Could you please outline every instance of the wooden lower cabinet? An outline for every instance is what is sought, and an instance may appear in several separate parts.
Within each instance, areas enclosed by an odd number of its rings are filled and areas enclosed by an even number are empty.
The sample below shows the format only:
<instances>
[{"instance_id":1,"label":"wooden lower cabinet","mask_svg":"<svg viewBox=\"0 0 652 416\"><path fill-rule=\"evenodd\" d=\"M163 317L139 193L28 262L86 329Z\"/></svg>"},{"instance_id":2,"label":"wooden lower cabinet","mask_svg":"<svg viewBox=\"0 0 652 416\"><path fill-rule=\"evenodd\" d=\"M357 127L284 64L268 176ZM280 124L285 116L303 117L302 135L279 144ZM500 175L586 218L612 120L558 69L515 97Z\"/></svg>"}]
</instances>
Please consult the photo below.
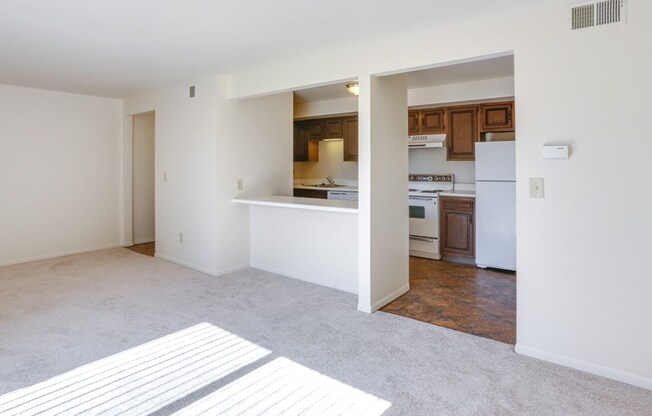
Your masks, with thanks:
<instances>
[{"instance_id":1,"label":"wooden lower cabinet","mask_svg":"<svg viewBox=\"0 0 652 416\"><path fill-rule=\"evenodd\" d=\"M442 256L455 257L468 257L473 258L475 255L475 219L474 212L475 202L474 198L466 197L456 197L442 196L439 198L440 208L440 249Z\"/></svg>"},{"instance_id":2,"label":"wooden lower cabinet","mask_svg":"<svg viewBox=\"0 0 652 416\"><path fill-rule=\"evenodd\" d=\"M294 188L293 192L293 196L296 197L319 198L317 199L327 199L327 195L328 191L324 190Z\"/></svg>"}]
</instances>

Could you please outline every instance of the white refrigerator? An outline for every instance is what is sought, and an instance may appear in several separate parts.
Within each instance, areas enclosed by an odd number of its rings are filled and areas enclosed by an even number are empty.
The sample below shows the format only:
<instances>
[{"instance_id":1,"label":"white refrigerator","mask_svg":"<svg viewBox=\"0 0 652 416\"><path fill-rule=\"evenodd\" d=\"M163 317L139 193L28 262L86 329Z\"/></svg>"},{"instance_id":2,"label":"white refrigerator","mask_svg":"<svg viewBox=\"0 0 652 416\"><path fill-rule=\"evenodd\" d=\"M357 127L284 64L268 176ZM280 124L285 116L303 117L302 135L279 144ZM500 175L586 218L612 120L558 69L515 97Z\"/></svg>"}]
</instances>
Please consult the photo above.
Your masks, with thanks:
<instances>
[{"instance_id":1,"label":"white refrigerator","mask_svg":"<svg viewBox=\"0 0 652 416\"><path fill-rule=\"evenodd\" d=\"M479 142L475 144L476 200L476 264L480 267L491 267L516 271L516 230L515 141L499 141L497 142Z\"/></svg>"}]
</instances>

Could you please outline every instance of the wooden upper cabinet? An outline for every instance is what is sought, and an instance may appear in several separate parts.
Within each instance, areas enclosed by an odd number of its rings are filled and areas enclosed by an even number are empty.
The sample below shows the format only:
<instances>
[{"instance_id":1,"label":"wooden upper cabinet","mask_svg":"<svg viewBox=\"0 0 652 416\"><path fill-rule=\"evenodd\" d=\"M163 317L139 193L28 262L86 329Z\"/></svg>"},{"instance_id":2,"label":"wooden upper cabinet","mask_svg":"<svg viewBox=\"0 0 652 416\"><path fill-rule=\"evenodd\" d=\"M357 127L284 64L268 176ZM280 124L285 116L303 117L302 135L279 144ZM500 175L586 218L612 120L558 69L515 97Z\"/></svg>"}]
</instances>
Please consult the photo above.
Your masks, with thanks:
<instances>
[{"instance_id":1,"label":"wooden upper cabinet","mask_svg":"<svg viewBox=\"0 0 652 416\"><path fill-rule=\"evenodd\" d=\"M462 107L452 107L448 108L448 115L447 154L447 160L455 161L468 160L466 161L474 160L475 150L475 142L479 141L479 133L477 124L478 116L478 106L464 106Z\"/></svg>"},{"instance_id":2,"label":"wooden upper cabinet","mask_svg":"<svg viewBox=\"0 0 652 416\"><path fill-rule=\"evenodd\" d=\"M480 127L482 132L495 131L514 131L514 102L504 102L502 103L498 103L484 104L480 105Z\"/></svg>"},{"instance_id":3,"label":"wooden upper cabinet","mask_svg":"<svg viewBox=\"0 0 652 416\"><path fill-rule=\"evenodd\" d=\"M408 111L408 134L411 135L416 135L420 133L420 127L419 123L420 115L418 110L410 110L412 111Z\"/></svg>"},{"instance_id":4,"label":"wooden upper cabinet","mask_svg":"<svg viewBox=\"0 0 652 416\"><path fill-rule=\"evenodd\" d=\"M408 135L446 133L445 120L445 116L446 112L445 108L434 108L436 109L413 110L408 111Z\"/></svg>"},{"instance_id":5,"label":"wooden upper cabinet","mask_svg":"<svg viewBox=\"0 0 652 416\"><path fill-rule=\"evenodd\" d=\"M420 118L421 134L433 134L444 133L446 132L445 123L445 108L439 108L435 109L424 110L420 111Z\"/></svg>"},{"instance_id":6,"label":"wooden upper cabinet","mask_svg":"<svg viewBox=\"0 0 652 416\"><path fill-rule=\"evenodd\" d=\"M334 118L332 119L328 119L324 120L324 138L343 138L342 122L342 118Z\"/></svg>"},{"instance_id":7,"label":"wooden upper cabinet","mask_svg":"<svg viewBox=\"0 0 652 416\"><path fill-rule=\"evenodd\" d=\"M308 123L309 139L316 140L320 140L324 138L324 120L309 120Z\"/></svg>"},{"instance_id":8,"label":"wooden upper cabinet","mask_svg":"<svg viewBox=\"0 0 652 416\"><path fill-rule=\"evenodd\" d=\"M351 117L346 117L342 119L343 129L343 135L344 143L343 141L344 151L344 161L358 161L358 116L353 116Z\"/></svg>"},{"instance_id":9,"label":"wooden upper cabinet","mask_svg":"<svg viewBox=\"0 0 652 416\"><path fill-rule=\"evenodd\" d=\"M293 154L294 154L293 160L298 162L301 161L318 161L318 141L310 139L309 135L311 126L309 122L303 121L294 122L294 144L293 148L294 150Z\"/></svg>"},{"instance_id":10,"label":"wooden upper cabinet","mask_svg":"<svg viewBox=\"0 0 652 416\"><path fill-rule=\"evenodd\" d=\"M358 161L358 116L349 116L347 117L334 117L322 119L300 120L294 122L294 161L319 161L319 141L326 139L343 139L344 154L343 161Z\"/></svg>"}]
</instances>

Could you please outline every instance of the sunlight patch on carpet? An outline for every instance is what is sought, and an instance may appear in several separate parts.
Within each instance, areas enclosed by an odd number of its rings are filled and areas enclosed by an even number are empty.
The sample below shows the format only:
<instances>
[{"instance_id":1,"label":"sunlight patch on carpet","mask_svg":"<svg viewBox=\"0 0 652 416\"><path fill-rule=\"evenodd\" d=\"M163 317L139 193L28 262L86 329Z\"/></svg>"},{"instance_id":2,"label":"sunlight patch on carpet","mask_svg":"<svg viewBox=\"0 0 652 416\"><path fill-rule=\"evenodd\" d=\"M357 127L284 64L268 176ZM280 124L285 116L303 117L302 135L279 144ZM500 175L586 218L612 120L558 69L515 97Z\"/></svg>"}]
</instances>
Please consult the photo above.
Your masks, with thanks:
<instances>
[{"instance_id":1,"label":"sunlight patch on carpet","mask_svg":"<svg viewBox=\"0 0 652 416\"><path fill-rule=\"evenodd\" d=\"M232 382L174 414L176 416L225 415L245 415L249 416L260 415L336 415L359 416L381 416L392 404L346 384L326 376L283 357L281 357Z\"/></svg>"},{"instance_id":2,"label":"sunlight patch on carpet","mask_svg":"<svg viewBox=\"0 0 652 416\"><path fill-rule=\"evenodd\" d=\"M132 416L149 414L223 377L268 355L270 351L208 323L202 323L78 368L40 383L0 396L0 415L66 415L83 414L128 415Z\"/></svg>"}]
</instances>

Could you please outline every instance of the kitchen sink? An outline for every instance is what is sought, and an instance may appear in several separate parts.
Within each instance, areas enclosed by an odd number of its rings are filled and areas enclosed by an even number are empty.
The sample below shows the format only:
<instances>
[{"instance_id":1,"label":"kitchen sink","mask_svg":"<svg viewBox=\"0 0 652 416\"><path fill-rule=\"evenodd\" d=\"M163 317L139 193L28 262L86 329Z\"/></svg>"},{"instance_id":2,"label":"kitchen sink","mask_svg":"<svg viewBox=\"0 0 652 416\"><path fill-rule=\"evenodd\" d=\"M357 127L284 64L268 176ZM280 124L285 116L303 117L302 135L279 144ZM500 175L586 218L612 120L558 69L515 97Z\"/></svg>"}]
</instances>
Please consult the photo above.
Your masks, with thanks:
<instances>
[{"instance_id":1,"label":"kitchen sink","mask_svg":"<svg viewBox=\"0 0 652 416\"><path fill-rule=\"evenodd\" d=\"M311 187L331 188L344 187L348 185L330 184L314 184L312 185L302 184L302 186Z\"/></svg>"}]
</instances>

